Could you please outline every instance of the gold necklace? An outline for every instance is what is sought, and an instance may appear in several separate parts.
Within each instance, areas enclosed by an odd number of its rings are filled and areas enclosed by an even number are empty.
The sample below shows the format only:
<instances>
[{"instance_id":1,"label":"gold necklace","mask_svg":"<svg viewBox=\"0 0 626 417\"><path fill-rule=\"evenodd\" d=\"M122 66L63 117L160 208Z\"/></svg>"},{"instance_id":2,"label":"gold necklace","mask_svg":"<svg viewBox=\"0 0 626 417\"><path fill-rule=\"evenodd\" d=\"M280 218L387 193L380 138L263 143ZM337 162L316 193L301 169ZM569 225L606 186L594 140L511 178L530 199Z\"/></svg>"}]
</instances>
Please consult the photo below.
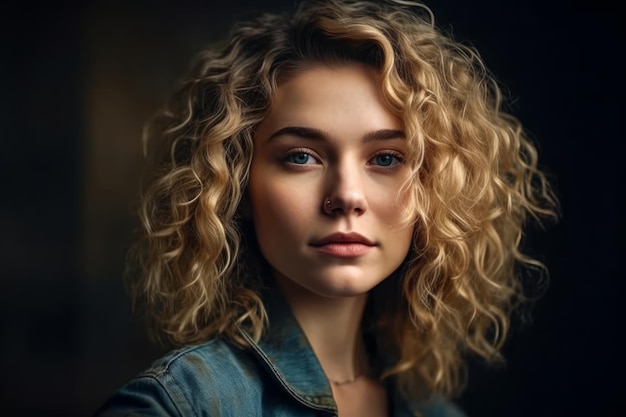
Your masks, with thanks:
<instances>
[{"instance_id":1,"label":"gold necklace","mask_svg":"<svg viewBox=\"0 0 626 417\"><path fill-rule=\"evenodd\" d=\"M340 386L352 383L363 376L363 374L362 372L357 374L353 377L345 380L339 381L334 380L329 378L330 382L337 386Z\"/></svg>"},{"instance_id":2,"label":"gold necklace","mask_svg":"<svg viewBox=\"0 0 626 417\"><path fill-rule=\"evenodd\" d=\"M365 371L368 367L366 363L365 350L362 339L357 348L356 357L357 357L358 369L353 377L345 380L335 380L328 377L329 381L336 386L340 386L349 384L353 383L364 375Z\"/></svg>"}]
</instances>

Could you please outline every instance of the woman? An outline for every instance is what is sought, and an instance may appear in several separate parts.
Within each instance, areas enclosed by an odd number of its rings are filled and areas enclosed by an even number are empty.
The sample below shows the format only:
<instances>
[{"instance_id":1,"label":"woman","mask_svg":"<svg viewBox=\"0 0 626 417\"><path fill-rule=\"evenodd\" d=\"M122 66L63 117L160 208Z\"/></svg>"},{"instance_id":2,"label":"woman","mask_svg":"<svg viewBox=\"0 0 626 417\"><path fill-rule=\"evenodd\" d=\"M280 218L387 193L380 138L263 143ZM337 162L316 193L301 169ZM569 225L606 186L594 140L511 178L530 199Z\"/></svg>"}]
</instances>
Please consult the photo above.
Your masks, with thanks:
<instances>
[{"instance_id":1,"label":"woman","mask_svg":"<svg viewBox=\"0 0 626 417\"><path fill-rule=\"evenodd\" d=\"M463 355L467 352L496 361L508 329L511 311L525 297L516 273L520 267L542 266L518 250L526 219L554 215L555 202L543 173L537 169L537 154L517 120L503 111L500 91L474 50L460 45L434 27L427 7L413 3L326 0L302 3L292 15L266 15L238 25L225 46L201 52L188 79L166 108L147 129L147 179L141 214L145 233L134 254L138 270L132 293L152 319L158 337L178 348L120 389L97 413L101 416L125 415L296 416L462 416L450 400L463 388Z\"/></svg>"}]
</instances>

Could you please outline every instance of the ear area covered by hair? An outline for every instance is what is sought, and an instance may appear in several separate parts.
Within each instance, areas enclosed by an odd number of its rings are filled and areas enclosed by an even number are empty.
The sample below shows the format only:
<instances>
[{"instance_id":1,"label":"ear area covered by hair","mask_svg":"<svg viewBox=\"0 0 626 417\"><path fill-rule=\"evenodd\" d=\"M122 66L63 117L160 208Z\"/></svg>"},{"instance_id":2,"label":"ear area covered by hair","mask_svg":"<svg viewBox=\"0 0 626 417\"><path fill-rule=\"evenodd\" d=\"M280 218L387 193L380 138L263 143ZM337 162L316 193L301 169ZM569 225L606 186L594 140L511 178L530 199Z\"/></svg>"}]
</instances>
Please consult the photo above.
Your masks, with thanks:
<instances>
[{"instance_id":1,"label":"ear area covered by hair","mask_svg":"<svg viewBox=\"0 0 626 417\"><path fill-rule=\"evenodd\" d=\"M246 188L243 194L237 210L239 215L241 219L247 221L252 220L252 208L248 188Z\"/></svg>"}]
</instances>

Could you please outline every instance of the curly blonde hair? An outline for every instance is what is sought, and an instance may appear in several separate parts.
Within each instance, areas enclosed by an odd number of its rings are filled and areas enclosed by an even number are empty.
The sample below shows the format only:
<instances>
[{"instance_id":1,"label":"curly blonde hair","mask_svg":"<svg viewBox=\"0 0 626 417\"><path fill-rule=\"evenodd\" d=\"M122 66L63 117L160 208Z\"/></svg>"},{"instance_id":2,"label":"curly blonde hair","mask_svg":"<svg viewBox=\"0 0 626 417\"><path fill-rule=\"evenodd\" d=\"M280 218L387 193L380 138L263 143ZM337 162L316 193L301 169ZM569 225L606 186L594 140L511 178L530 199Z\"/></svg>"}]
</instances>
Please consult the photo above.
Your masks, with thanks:
<instances>
[{"instance_id":1,"label":"curly blonde hair","mask_svg":"<svg viewBox=\"0 0 626 417\"><path fill-rule=\"evenodd\" d=\"M542 264L519 250L526 220L555 216L557 204L544 173L537 168L537 152L516 118L505 112L500 87L484 66L477 52L436 28L428 7L413 2L387 1L325 0L304 2L291 14L265 14L235 27L227 43L200 52L188 76L165 109L147 124L145 138L147 165L140 215L144 231L132 257L138 270L132 285L133 300L144 305L162 340L174 345L196 343L218 335L245 347L240 331L245 326L258 340L266 323L257 263L253 255L255 242L238 211L248 182L255 128L268 112L275 91L282 81L314 64L335 65L362 63L377 71L386 105L404 120L413 172L409 188L412 202L407 207L407 218L417 219L412 251L394 277L372 291L377 331L396 354L397 359L380 377L397 376L403 389L422 395L457 393L463 384L463 357L467 350L489 360L498 359L510 324L511 311L525 297L519 278L519 267L543 268Z\"/></svg>"}]
</instances>

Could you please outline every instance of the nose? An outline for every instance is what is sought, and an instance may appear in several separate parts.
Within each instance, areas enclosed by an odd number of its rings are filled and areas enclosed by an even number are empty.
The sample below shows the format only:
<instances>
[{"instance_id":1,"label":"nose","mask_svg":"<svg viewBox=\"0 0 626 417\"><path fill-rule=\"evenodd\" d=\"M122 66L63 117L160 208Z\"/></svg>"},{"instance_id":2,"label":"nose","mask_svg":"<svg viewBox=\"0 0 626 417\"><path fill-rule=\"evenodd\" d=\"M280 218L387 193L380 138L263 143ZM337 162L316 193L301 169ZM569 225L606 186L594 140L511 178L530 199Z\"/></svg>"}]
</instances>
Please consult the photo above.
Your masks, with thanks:
<instances>
[{"instance_id":1,"label":"nose","mask_svg":"<svg viewBox=\"0 0 626 417\"><path fill-rule=\"evenodd\" d=\"M327 191L326 196L323 202L323 209L326 214L334 216L343 215L362 215L368 209L366 200L364 174L355 163L344 162L329 169L327 179Z\"/></svg>"}]
</instances>

